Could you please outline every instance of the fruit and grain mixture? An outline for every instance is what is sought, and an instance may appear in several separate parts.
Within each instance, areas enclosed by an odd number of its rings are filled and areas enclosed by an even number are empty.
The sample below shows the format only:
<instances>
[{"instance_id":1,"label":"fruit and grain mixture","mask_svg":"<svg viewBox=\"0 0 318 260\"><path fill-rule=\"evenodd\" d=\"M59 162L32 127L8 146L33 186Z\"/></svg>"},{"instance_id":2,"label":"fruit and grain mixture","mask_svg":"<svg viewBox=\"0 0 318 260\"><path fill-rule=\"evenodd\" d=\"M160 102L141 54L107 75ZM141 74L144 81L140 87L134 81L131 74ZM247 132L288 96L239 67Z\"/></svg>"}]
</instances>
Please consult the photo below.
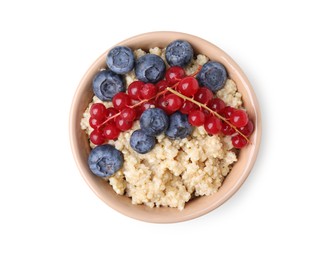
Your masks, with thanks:
<instances>
[{"instance_id":1,"label":"fruit and grain mixture","mask_svg":"<svg viewBox=\"0 0 318 260\"><path fill-rule=\"evenodd\" d=\"M118 46L110 50L106 58L105 69L100 70L93 79L92 86L95 95L83 115L81 126L86 132L92 149L88 159L88 163L92 173L105 179L113 188L116 193L130 197L133 204L144 204L150 207L168 206L182 210L190 199L199 196L210 195L218 191L224 179L229 173L237 158L238 151L248 144L248 137L252 134L254 126L243 106L241 96L234 81L228 78L226 68L218 62L210 60L203 54L195 55L189 42L177 39L164 48L155 47L148 50L132 50L125 46Z\"/></svg>"}]
</instances>

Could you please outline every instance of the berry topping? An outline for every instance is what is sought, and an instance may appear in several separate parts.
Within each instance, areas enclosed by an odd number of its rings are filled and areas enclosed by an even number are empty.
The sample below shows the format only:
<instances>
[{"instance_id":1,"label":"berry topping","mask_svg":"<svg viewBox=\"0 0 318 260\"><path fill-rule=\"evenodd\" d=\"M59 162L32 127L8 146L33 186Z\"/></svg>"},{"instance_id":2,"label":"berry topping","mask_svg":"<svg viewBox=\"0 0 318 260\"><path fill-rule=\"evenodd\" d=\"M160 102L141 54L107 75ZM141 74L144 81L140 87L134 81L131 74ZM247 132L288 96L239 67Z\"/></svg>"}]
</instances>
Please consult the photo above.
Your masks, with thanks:
<instances>
[{"instance_id":1,"label":"berry topping","mask_svg":"<svg viewBox=\"0 0 318 260\"><path fill-rule=\"evenodd\" d=\"M164 90L168 87L168 82L165 80L161 80L155 84L158 90L158 92L160 92Z\"/></svg>"},{"instance_id":2,"label":"berry topping","mask_svg":"<svg viewBox=\"0 0 318 260\"><path fill-rule=\"evenodd\" d=\"M227 78L227 73L225 68L222 64L217 62L210 61L203 65L203 66L197 76L197 80L198 80L200 85L208 87L214 93L223 87Z\"/></svg>"},{"instance_id":3,"label":"berry topping","mask_svg":"<svg viewBox=\"0 0 318 260\"><path fill-rule=\"evenodd\" d=\"M183 104L183 100L181 98L174 94L168 94L168 95L164 97L165 106L168 111L170 111L174 112L180 109L181 108Z\"/></svg>"},{"instance_id":4,"label":"berry topping","mask_svg":"<svg viewBox=\"0 0 318 260\"><path fill-rule=\"evenodd\" d=\"M161 95L163 96L159 96L155 102L157 108L159 108L163 110L164 110L164 112L168 115L172 114L174 112L172 111L167 108L168 102L166 102L165 97L166 96Z\"/></svg>"},{"instance_id":5,"label":"berry topping","mask_svg":"<svg viewBox=\"0 0 318 260\"><path fill-rule=\"evenodd\" d=\"M212 135L217 134L219 133L222 127L221 120L218 118L214 116L210 116L205 120L204 127L207 133Z\"/></svg>"},{"instance_id":6,"label":"berry topping","mask_svg":"<svg viewBox=\"0 0 318 260\"><path fill-rule=\"evenodd\" d=\"M214 98L209 102L208 107L210 108L214 111L218 113L223 110L226 106L225 102L222 99L218 98Z\"/></svg>"},{"instance_id":7,"label":"berry topping","mask_svg":"<svg viewBox=\"0 0 318 260\"><path fill-rule=\"evenodd\" d=\"M144 111L144 110L141 109L141 106L135 108L136 114L136 118L134 119L139 120L140 118L140 117Z\"/></svg>"},{"instance_id":8,"label":"berry topping","mask_svg":"<svg viewBox=\"0 0 318 260\"><path fill-rule=\"evenodd\" d=\"M186 100L183 104L181 108L180 107L180 112L184 114L189 114L189 112L193 110L198 109L197 105L192 102L188 100Z\"/></svg>"},{"instance_id":9,"label":"berry topping","mask_svg":"<svg viewBox=\"0 0 318 260\"><path fill-rule=\"evenodd\" d=\"M156 96L157 92L157 88L154 84L150 83L147 83L143 85L140 92L142 99L150 99Z\"/></svg>"},{"instance_id":10,"label":"berry topping","mask_svg":"<svg viewBox=\"0 0 318 260\"><path fill-rule=\"evenodd\" d=\"M188 97L192 97L193 96L197 93L199 89L199 85L197 80L193 77L189 76L184 78L183 78L178 85L177 88L180 93Z\"/></svg>"},{"instance_id":11,"label":"berry topping","mask_svg":"<svg viewBox=\"0 0 318 260\"><path fill-rule=\"evenodd\" d=\"M99 103L95 103L94 105L93 103L90 109L90 113L91 117L92 117L98 120L104 120L106 116L106 111L107 111L105 106L103 105L105 104Z\"/></svg>"},{"instance_id":12,"label":"berry topping","mask_svg":"<svg viewBox=\"0 0 318 260\"><path fill-rule=\"evenodd\" d=\"M147 153L153 149L156 143L156 139L154 136L150 136L146 134L140 129L133 132L130 138L130 145L133 150L141 154L143 154Z\"/></svg>"},{"instance_id":13,"label":"berry topping","mask_svg":"<svg viewBox=\"0 0 318 260\"><path fill-rule=\"evenodd\" d=\"M96 96L103 101L112 101L113 107L107 109L102 102L91 105L89 123L93 130L90 135L91 142L99 146L109 140L116 140L122 131L126 131L132 128L134 120L140 119L140 130L135 131L132 135L130 141L132 149L142 154L150 151L154 146L156 142L155 136L165 133L170 139L179 139L187 137L193 130L193 126L203 126L208 134L212 135L220 133L230 136L234 147L242 148L249 142L248 138L254 130L253 122L249 120L246 112L226 105L222 99L214 97L214 93L224 86L227 78L227 73L225 67L217 62L210 61L201 66L193 73L187 76L183 67L189 64L193 57L193 49L187 41L175 40L168 45L165 52L167 63L171 66L166 71L166 64L160 56L152 54L146 54L142 56L135 62L132 50L126 47L120 46L114 48L108 53L106 61L109 69L101 71L96 75L93 81L93 89ZM131 83L125 92L124 80L120 74L124 74L132 70L133 69L138 80Z\"/></svg>"},{"instance_id":14,"label":"berry topping","mask_svg":"<svg viewBox=\"0 0 318 260\"><path fill-rule=\"evenodd\" d=\"M113 116L119 112L118 110L113 107L109 107L108 109L107 107L106 114L107 119L108 118Z\"/></svg>"},{"instance_id":15,"label":"berry topping","mask_svg":"<svg viewBox=\"0 0 318 260\"><path fill-rule=\"evenodd\" d=\"M247 143L247 140L242 136L238 134L234 136L232 136L231 141L232 141L232 145L236 148L240 149L244 147Z\"/></svg>"},{"instance_id":16,"label":"berry topping","mask_svg":"<svg viewBox=\"0 0 318 260\"><path fill-rule=\"evenodd\" d=\"M92 131L90 135L90 139L92 143L96 145L100 145L104 143L105 142L105 138L102 133L98 131L96 129Z\"/></svg>"},{"instance_id":17,"label":"berry topping","mask_svg":"<svg viewBox=\"0 0 318 260\"><path fill-rule=\"evenodd\" d=\"M212 100L213 96L213 94L208 88L204 87L200 87L196 93L194 97L194 99L202 104L207 104Z\"/></svg>"},{"instance_id":18,"label":"berry topping","mask_svg":"<svg viewBox=\"0 0 318 260\"><path fill-rule=\"evenodd\" d=\"M245 126L248 122L248 118L247 113L243 110L235 110L231 115L230 120L233 125L237 127L241 127Z\"/></svg>"},{"instance_id":19,"label":"berry topping","mask_svg":"<svg viewBox=\"0 0 318 260\"><path fill-rule=\"evenodd\" d=\"M245 126L241 127L239 127L239 131L247 137L251 135L253 133L254 129L254 125L252 121L250 119L247 124Z\"/></svg>"},{"instance_id":20,"label":"berry topping","mask_svg":"<svg viewBox=\"0 0 318 260\"><path fill-rule=\"evenodd\" d=\"M193 129L193 127L189 124L188 120L187 115L182 114L178 111L174 113L169 117L169 127L166 131L165 133L169 138L174 139L182 139L186 137L192 133Z\"/></svg>"},{"instance_id":21,"label":"berry topping","mask_svg":"<svg viewBox=\"0 0 318 260\"><path fill-rule=\"evenodd\" d=\"M167 46L165 54L166 58L167 61L170 66L177 66L184 67L189 64L191 60L193 57L193 51L192 47L189 42L182 40L177 40L172 42Z\"/></svg>"},{"instance_id":22,"label":"berry topping","mask_svg":"<svg viewBox=\"0 0 318 260\"><path fill-rule=\"evenodd\" d=\"M131 105L131 100L129 96L125 93L119 92L113 97L112 101L114 108L118 110L122 110L130 105Z\"/></svg>"},{"instance_id":23,"label":"berry topping","mask_svg":"<svg viewBox=\"0 0 318 260\"><path fill-rule=\"evenodd\" d=\"M112 107L108 107L110 108L107 108L106 113L106 117L108 120L107 122L110 123L114 123L114 119L109 120L109 118L112 117L118 113L118 110Z\"/></svg>"},{"instance_id":24,"label":"berry topping","mask_svg":"<svg viewBox=\"0 0 318 260\"><path fill-rule=\"evenodd\" d=\"M133 69L134 65L134 57L133 52L130 48L123 46L117 46L112 49L109 52L106 59L106 63L109 68L109 69L118 74L124 74L129 72Z\"/></svg>"},{"instance_id":25,"label":"berry topping","mask_svg":"<svg viewBox=\"0 0 318 260\"><path fill-rule=\"evenodd\" d=\"M95 129L96 127L97 129L97 126L101 123L103 122L101 121L97 121L99 120L93 117L90 117L88 121L90 126Z\"/></svg>"},{"instance_id":26,"label":"berry topping","mask_svg":"<svg viewBox=\"0 0 318 260\"><path fill-rule=\"evenodd\" d=\"M228 106L225 107L225 108L220 111L220 116L221 114L224 118L229 119L230 119L230 118L232 114L236 109L232 107Z\"/></svg>"},{"instance_id":27,"label":"berry topping","mask_svg":"<svg viewBox=\"0 0 318 260\"><path fill-rule=\"evenodd\" d=\"M116 126L112 124L106 124L108 125L104 126L103 131L103 135L106 139L110 140L114 140L117 139L120 133L119 129Z\"/></svg>"},{"instance_id":28,"label":"berry topping","mask_svg":"<svg viewBox=\"0 0 318 260\"><path fill-rule=\"evenodd\" d=\"M127 121L131 121L131 122L135 120L136 116L136 112L135 109L127 107L128 108L125 108L121 111L120 116L123 119Z\"/></svg>"},{"instance_id":29,"label":"berry topping","mask_svg":"<svg viewBox=\"0 0 318 260\"><path fill-rule=\"evenodd\" d=\"M203 112L200 110L192 110L188 115L188 120L191 125L196 126L200 126L204 124L205 120L205 116L204 112Z\"/></svg>"},{"instance_id":30,"label":"berry topping","mask_svg":"<svg viewBox=\"0 0 318 260\"><path fill-rule=\"evenodd\" d=\"M123 155L121 152L111 145L107 144L99 146L98 146L93 149L92 150L88 158L88 164L91 171L96 175L100 177L108 177L114 174L115 173L122 167L123 163Z\"/></svg>"},{"instance_id":31,"label":"berry topping","mask_svg":"<svg viewBox=\"0 0 318 260\"><path fill-rule=\"evenodd\" d=\"M133 122L134 121L128 121L120 117L117 117L115 120L116 127L121 131L126 131L132 128Z\"/></svg>"},{"instance_id":32,"label":"berry topping","mask_svg":"<svg viewBox=\"0 0 318 260\"><path fill-rule=\"evenodd\" d=\"M185 72L182 67L176 66L172 66L166 71L165 76L167 83L171 86L180 81L185 76Z\"/></svg>"},{"instance_id":33,"label":"berry topping","mask_svg":"<svg viewBox=\"0 0 318 260\"><path fill-rule=\"evenodd\" d=\"M147 54L145 55L140 57L136 62L135 70L136 76L138 79L144 82L149 83L155 83L162 79L165 73L166 66L165 65L164 61L159 56L152 54Z\"/></svg>"},{"instance_id":34,"label":"berry topping","mask_svg":"<svg viewBox=\"0 0 318 260\"><path fill-rule=\"evenodd\" d=\"M131 83L128 87L128 91L127 91L130 98L134 100L141 100L141 90L145 83L141 81L135 81Z\"/></svg>"},{"instance_id":35,"label":"berry topping","mask_svg":"<svg viewBox=\"0 0 318 260\"><path fill-rule=\"evenodd\" d=\"M155 106L155 101L153 100L149 100L149 101L142 103L139 108L140 108L142 112L143 112L148 109Z\"/></svg>"},{"instance_id":36,"label":"berry topping","mask_svg":"<svg viewBox=\"0 0 318 260\"><path fill-rule=\"evenodd\" d=\"M224 122L222 122L222 126L221 131L224 135L231 135L235 133L235 130L228 124Z\"/></svg>"},{"instance_id":37,"label":"berry topping","mask_svg":"<svg viewBox=\"0 0 318 260\"><path fill-rule=\"evenodd\" d=\"M125 85L123 80L121 76L109 70L102 70L94 77L93 82L93 91L94 93L100 100L105 101L111 101L114 95L120 92L124 92L125 90Z\"/></svg>"},{"instance_id":38,"label":"berry topping","mask_svg":"<svg viewBox=\"0 0 318 260\"><path fill-rule=\"evenodd\" d=\"M168 116L166 114L162 109L156 108L150 108L146 110L145 110L141 116L140 119L140 126L144 133L148 135L154 136L158 135L162 133L168 128L169 122Z\"/></svg>"}]
</instances>

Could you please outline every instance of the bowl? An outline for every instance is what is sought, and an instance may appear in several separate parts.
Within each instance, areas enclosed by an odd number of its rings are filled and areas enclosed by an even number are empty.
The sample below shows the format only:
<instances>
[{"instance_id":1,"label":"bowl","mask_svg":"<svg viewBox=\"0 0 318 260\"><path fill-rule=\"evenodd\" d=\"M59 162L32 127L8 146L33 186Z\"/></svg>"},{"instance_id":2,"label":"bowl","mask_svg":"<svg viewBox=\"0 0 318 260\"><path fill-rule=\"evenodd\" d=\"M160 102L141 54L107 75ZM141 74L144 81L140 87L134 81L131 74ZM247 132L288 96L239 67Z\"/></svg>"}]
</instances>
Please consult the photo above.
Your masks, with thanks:
<instances>
[{"instance_id":1,"label":"bowl","mask_svg":"<svg viewBox=\"0 0 318 260\"><path fill-rule=\"evenodd\" d=\"M143 221L155 223L174 223L189 220L205 214L217 208L231 197L241 186L248 176L255 162L259 149L261 137L261 118L260 111L256 96L250 83L241 69L232 58L219 48L213 44L205 40L195 36L178 32L150 32L132 37L115 45L124 45L133 49L140 48L147 50L152 47L165 47L172 41L178 39L187 40L192 45L195 52L204 54L212 60L220 62L226 67L229 77L236 82L238 90L242 93L244 105L248 112L249 116L253 121L255 126L255 130L250 138L251 143L240 151L238 160L234 165L231 171L224 181L218 192L212 195L200 197L187 202L185 208L181 211L177 209L164 207L152 208L142 205L133 205L130 198L116 194L108 183L92 174L88 166L87 161L90 149L87 137L84 131L81 130L80 123L83 113L93 97L92 86L92 80L95 74L103 67L105 67L105 58L109 50L102 54L91 66L81 80L74 96L70 112L70 122L69 126L71 146L74 158L81 174L89 186L99 198L112 208L129 217Z\"/></svg>"}]
</instances>

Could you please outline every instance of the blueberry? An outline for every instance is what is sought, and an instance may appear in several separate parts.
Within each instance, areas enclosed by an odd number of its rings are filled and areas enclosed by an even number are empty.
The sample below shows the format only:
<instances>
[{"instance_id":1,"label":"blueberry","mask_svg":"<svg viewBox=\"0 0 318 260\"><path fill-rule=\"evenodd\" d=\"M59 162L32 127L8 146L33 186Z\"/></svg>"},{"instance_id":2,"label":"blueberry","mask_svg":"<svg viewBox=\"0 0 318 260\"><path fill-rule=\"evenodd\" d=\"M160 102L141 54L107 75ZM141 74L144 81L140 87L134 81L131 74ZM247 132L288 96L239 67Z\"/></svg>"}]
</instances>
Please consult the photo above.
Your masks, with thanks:
<instances>
[{"instance_id":1,"label":"blueberry","mask_svg":"<svg viewBox=\"0 0 318 260\"><path fill-rule=\"evenodd\" d=\"M118 150L114 147L111 145L107 144L105 145L97 146L91 151L88 159L88 163L89 167L94 174L100 177L108 177L114 174L115 173L122 167L123 163L123 154Z\"/></svg>"},{"instance_id":2,"label":"blueberry","mask_svg":"<svg viewBox=\"0 0 318 260\"><path fill-rule=\"evenodd\" d=\"M170 116L169 120L170 122L169 127L166 131L165 134L171 139L182 139L186 137L193 132L193 127L189 124L187 115L183 114L178 111L171 115Z\"/></svg>"},{"instance_id":3,"label":"blueberry","mask_svg":"<svg viewBox=\"0 0 318 260\"><path fill-rule=\"evenodd\" d=\"M134 65L134 57L133 52L130 48L123 46L117 46L110 50L108 54L106 59L106 63L109 68L109 69L118 74L124 74L129 72L133 69Z\"/></svg>"},{"instance_id":4,"label":"blueberry","mask_svg":"<svg viewBox=\"0 0 318 260\"><path fill-rule=\"evenodd\" d=\"M140 125L142 130L148 135L154 136L158 135L162 133L167 129L169 125L169 121L168 117L164 111L162 109L158 108L149 108L143 112L140 118Z\"/></svg>"},{"instance_id":5,"label":"blueberry","mask_svg":"<svg viewBox=\"0 0 318 260\"><path fill-rule=\"evenodd\" d=\"M217 62L210 61L203 65L203 66L199 73L198 72L197 79L198 81L201 86L205 86L209 88L212 92L216 92L217 91L223 87L227 78L227 73L225 68L222 64Z\"/></svg>"},{"instance_id":6,"label":"blueberry","mask_svg":"<svg viewBox=\"0 0 318 260\"><path fill-rule=\"evenodd\" d=\"M141 154L144 154L148 152L153 149L156 143L156 139L154 136L150 136L146 134L143 130L140 129L133 132L130 138L130 145L134 151L135 151Z\"/></svg>"},{"instance_id":7,"label":"blueberry","mask_svg":"<svg viewBox=\"0 0 318 260\"><path fill-rule=\"evenodd\" d=\"M118 93L119 92L125 92L125 86L123 78L119 75L109 70L102 70L97 74L93 80L93 89L94 93L100 100L105 101L111 101L114 95Z\"/></svg>"},{"instance_id":8,"label":"blueberry","mask_svg":"<svg viewBox=\"0 0 318 260\"><path fill-rule=\"evenodd\" d=\"M165 55L167 61L170 66L177 66L184 67L189 64L191 60L193 57L193 49L189 42L182 40L177 40L172 42L167 46Z\"/></svg>"},{"instance_id":9,"label":"blueberry","mask_svg":"<svg viewBox=\"0 0 318 260\"><path fill-rule=\"evenodd\" d=\"M136 62L135 70L136 76L138 79L144 82L156 83L164 77L166 67L164 62L163 59L156 55L152 54L146 54L138 59Z\"/></svg>"}]
</instances>

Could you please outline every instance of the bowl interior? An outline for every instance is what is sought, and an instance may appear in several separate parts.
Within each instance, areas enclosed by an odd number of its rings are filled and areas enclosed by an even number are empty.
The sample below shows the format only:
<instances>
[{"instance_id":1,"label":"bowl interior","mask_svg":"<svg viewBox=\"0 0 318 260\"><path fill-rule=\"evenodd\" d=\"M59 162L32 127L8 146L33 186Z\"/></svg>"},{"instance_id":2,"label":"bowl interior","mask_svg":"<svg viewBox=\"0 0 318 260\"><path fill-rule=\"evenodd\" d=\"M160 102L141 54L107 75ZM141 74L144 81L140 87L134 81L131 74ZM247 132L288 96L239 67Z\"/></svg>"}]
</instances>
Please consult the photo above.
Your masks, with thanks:
<instances>
[{"instance_id":1,"label":"bowl interior","mask_svg":"<svg viewBox=\"0 0 318 260\"><path fill-rule=\"evenodd\" d=\"M92 65L84 76L79 85L74 97L70 115L70 133L71 145L74 157L80 171L83 177L87 183L100 199L114 209L130 217L148 222L165 223L169 223L182 221L194 218L204 214L214 209L223 203L234 194L236 190L240 187L250 172L256 159L260 143L261 133L261 122L260 113L256 97L252 88L248 80L240 68L229 56L216 46L198 37L182 33L170 32L156 32L139 35L117 44L128 46L133 49L141 48L147 50L152 47L165 47L172 41L178 39L183 39L189 41L193 47L195 52L204 54L212 60L221 62L226 68L230 78L236 82L239 91L242 93L244 105L255 125L255 129L253 134L250 138L251 144L241 150L238 161L234 166L217 193L213 195L197 198L187 203L183 211L171 208L150 208L143 205L132 205L130 198L116 194L107 182L93 175L90 171L87 164L87 160L90 150L86 134L80 127L80 123L83 113L93 97L92 86L92 80L94 76L101 68L105 67L105 58L108 52L103 53Z\"/></svg>"}]
</instances>

